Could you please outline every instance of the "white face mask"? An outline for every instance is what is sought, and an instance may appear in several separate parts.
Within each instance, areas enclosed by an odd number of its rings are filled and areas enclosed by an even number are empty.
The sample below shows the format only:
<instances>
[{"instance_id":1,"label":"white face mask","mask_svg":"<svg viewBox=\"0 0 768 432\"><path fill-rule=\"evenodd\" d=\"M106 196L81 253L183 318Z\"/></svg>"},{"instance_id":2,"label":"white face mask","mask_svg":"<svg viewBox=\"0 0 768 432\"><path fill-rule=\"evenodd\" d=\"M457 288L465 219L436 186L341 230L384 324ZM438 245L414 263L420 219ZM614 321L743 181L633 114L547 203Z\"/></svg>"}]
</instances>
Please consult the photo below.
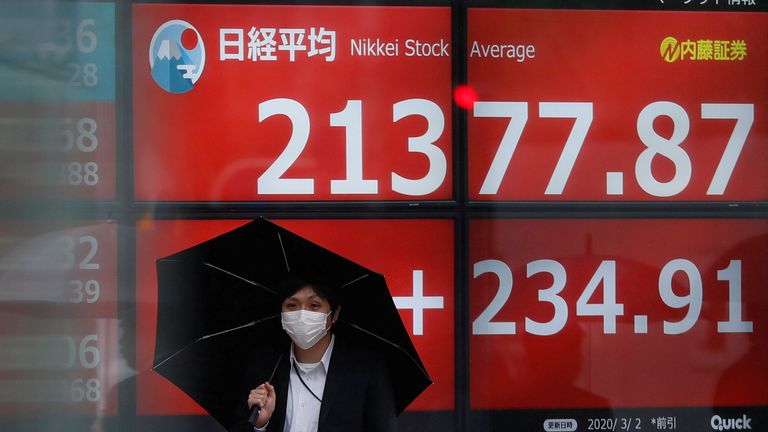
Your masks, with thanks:
<instances>
[{"instance_id":1,"label":"white face mask","mask_svg":"<svg viewBox=\"0 0 768 432\"><path fill-rule=\"evenodd\" d=\"M281 316L283 328L295 344L302 349L308 349L315 345L321 338L327 334L326 321L331 312L327 313L316 312L305 310L297 310L299 311L282 312Z\"/></svg>"}]
</instances>

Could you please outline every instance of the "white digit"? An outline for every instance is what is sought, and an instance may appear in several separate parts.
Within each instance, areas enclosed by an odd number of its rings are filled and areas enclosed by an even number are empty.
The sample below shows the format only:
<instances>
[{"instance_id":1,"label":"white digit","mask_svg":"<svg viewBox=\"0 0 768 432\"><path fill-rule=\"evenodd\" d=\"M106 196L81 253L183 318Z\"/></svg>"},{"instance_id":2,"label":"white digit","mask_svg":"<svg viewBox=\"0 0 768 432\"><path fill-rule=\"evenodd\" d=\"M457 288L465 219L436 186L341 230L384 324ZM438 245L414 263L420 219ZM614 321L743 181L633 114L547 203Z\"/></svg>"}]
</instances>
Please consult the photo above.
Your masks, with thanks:
<instances>
[{"instance_id":1,"label":"white digit","mask_svg":"<svg viewBox=\"0 0 768 432\"><path fill-rule=\"evenodd\" d=\"M692 169L690 160L686 152L679 146L687 137L690 124L688 116L682 107L672 102L661 101L648 104L638 116L637 125L637 132L640 139L647 148L641 153L636 162L635 171L637 181L641 188L651 195L661 197L667 197L675 195L684 190L690 181ZM652 172L652 160L658 154L664 156L675 164L675 174L673 178L666 182L657 181ZM653 127L654 120L660 116L668 116L673 122L673 132L671 137L667 139L657 134Z\"/></svg>"},{"instance_id":2,"label":"white digit","mask_svg":"<svg viewBox=\"0 0 768 432\"><path fill-rule=\"evenodd\" d=\"M92 152L98 147L98 140L95 134L97 127L97 122L91 118L83 118L78 121L77 126L78 133L77 144L78 149L82 152Z\"/></svg>"},{"instance_id":3,"label":"white digit","mask_svg":"<svg viewBox=\"0 0 768 432\"><path fill-rule=\"evenodd\" d=\"M83 168L83 183L88 186L93 186L97 185L99 180L98 169L98 164L95 162L86 162Z\"/></svg>"},{"instance_id":4,"label":"white digit","mask_svg":"<svg viewBox=\"0 0 768 432\"><path fill-rule=\"evenodd\" d=\"M95 19L84 19L78 25L76 33L76 37L78 49L83 53L87 54L93 52L97 46L97 38L95 33L91 30L86 30L86 26L95 26Z\"/></svg>"},{"instance_id":5,"label":"white digit","mask_svg":"<svg viewBox=\"0 0 768 432\"><path fill-rule=\"evenodd\" d=\"M662 270L659 279L659 289L660 295L665 304L674 308L680 308L689 307L686 315L680 322L673 322L663 321L664 334L681 334L691 329L696 323L701 312L702 300L702 282L700 274L696 266L690 261L683 259L676 259L667 263ZM675 293L672 286L672 282L674 275L678 272L684 272L688 279L690 289L688 295L680 296Z\"/></svg>"},{"instance_id":6,"label":"white digit","mask_svg":"<svg viewBox=\"0 0 768 432\"><path fill-rule=\"evenodd\" d=\"M331 194L376 194L378 190L378 180L363 180L363 148L362 115L362 105L360 100L349 100L344 110L330 115L330 126L335 127L344 127L346 131L345 135L346 149L346 178L342 180L331 180Z\"/></svg>"},{"instance_id":7,"label":"white digit","mask_svg":"<svg viewBox=\"0 0 768 432\"><path fill-rule=\"evenodd\" d=\"M526 317L525 322L526 331L532 334L544 336L553 335L563 329L566 324L568 316L568 306L565 300L558 295L565 287L567 276L565 269L559 262L547 259L543 259L531 262L527 266L527 277L529 278L539 273L549 273L553 279L552 285L546 289L539 290L538 295L538 300L548 302L552 304L554 308L554 315L550 321L541 323Z\"/></svg>"},{"instance_id":8,"label":"white digit","mask_svg":"<svg viewBox=\"0 0 768 432\"><path fill-rule=\"evenodd\" d=\"M91 342L98 343L98 336L95 334L91 334L82 339L79 349L79 356L81 365L87 369L92 369L98 366L100 362L100 352L97 346L87 346Z\"/></svg>"},{"instance_id":9,"label":"white digit","mask_svg":"<svg viewBox=\"0 0 768 432\"><path fill-rule=\"evenodd\" d=\"M474 279L486 273L493 273L498 277L499 285L497 292L491 302L481 314L473 321L472 330L473 334L478 335L510 335L516 333L516 324L513 322L490 322L503 307L510 296L512 291L513 281L513 277L510 269L505 263L497 260L486 260L475 263L474 268Z\"/></svg>"},{"instance_id":10,"label":"white digit","mask_svg":"<svg viewBox=\"0 0 768 432\"><path fill-rule=\"evenodd\" d=\"M754 104L702 104L701 109L701 114L703 119L737 119L736 123L711 182L707 191L707 195L722 195L724 193L754 121Z\"/></svg>"},{"instance_id":11,"label":"white digit","mask_svg":"<svg viewBox=\"0 0 768 432\"><path fill-rule=\"evenodd\" d=\"M310 131L310 125L309 116L305 108L296 100L281 98L266 101L259 104L259 123L275 115L286 115L292 124L292 133L286 148L267 170L259 177L257 184L258 194L314 194L314 179L309 178L295 179L286 179L280 178L291 166L297 160L307 143Z\"/></svg>"},{"instance_id":12,"label":"white digit","mask_svg":"<svg viewBox=\"0 0 768 432\"><path fill-rule=\"evenodd\" d=\"M524 102L474 102L474 116L482 118L509 118L510 120L487 174L480 189L480 195L493 195L497 193L519 141L528 118L528 104Z\"/></svg>"},{"instance_id":13,"label":"white digit","mask_svg":"<svg viewBox=\"0 0 768 432\"><path fill-rule=\"evenodd\" d=\"M423 196L435 191L442 185L447 173L447 162L444 152L434 144L443 135L445 122L443 113L439 106L431 101L423 99L411 99L394 103L393 108L393 121L396 122L406 117L416 115L423 117L427 120L427 131L419 137L408 137L408 151L425 154L429 161L429 169L426 175L420 179L408 179L393 172L391 178L393 191L406 195L415 196Z\"/></svg>"},{"instance_id":14,"label":"white digit","mask_svg":"<svg viewBox=\"0 0 768 432\"><path fill-rule=\"evenodd\" d=\"M576 306L576 316L603 316L603 330L605 334L616 334L616 317L624 314L624 305L616 303L616 262L612 260L601 261L601 263L577 301ZM602 303L589 303L590 298L595 294L602 281L603 288Z\"/></svg>"},{"instance_id":15,"label":"white digit","mask_svg":"<svg viewBox=\"0 0 768 432\"><path fill-rule=\"evenodd\" d=\"M88 63L83 65L83 84L88 87L95 87L98 83L98 75L97 77L98 68L96 64L92 63Z\"/></svg>"},{"instance_id":16,"label":"white digit","mask_svg":"<svg viewBox=\"0 0 768 432\"><path fill-rule=\"evenodd\" d=\"M85 396L85 389L83 388L84 380L85 379L79 378L73 381L71 385L70 392L70 398L72 402L80 402L84 400Z\"/></svg>"},{"instance_id":17,"label":"white digit","mask_svg":"<svg viewBox=\"0 0 768 432\"><path fill-rule=\"evenodd\" d=\"M85 258L81 261L79 265L79 269L88 270L98 270L100 267L99 263L92 263L91 261L95 256L98 250L98 241L95 237L91 236L84 236L79 238L79 244L88 243L90 247L89 251Z\"/></svg>"},{"instance_id":18,"label":"white digit","mask_svg":"<svg viewBox=\"0 0 768 432\"><path fill-rule=\"evenodd\" d=\"M742 321L742 292L741 269L741 260L731 260L728 267L717 272L718 281L727 281L729 285L728 321L719 321L717 325L719 333L749 333L753 332L753 321Z\"/></svg>"},{"instance_id":19,"label":"white digit","mask_svg":"<svg viewBox=\"0 0 768 432\"><path fill-rule=\"evenodd\" d=\"M576 118L575 122L545 191L545 195L560 195L563 191L593 120L593 103L571 103L559 102L547 103L541 102L539 106L540 118Z\"/></svg>"},{"instance_id":20,"label":"white digit","mask_svg":"<svg viewBox=\"0 0 768 432\"><path fill-rule=\"evenodd\" d=\"M84 299L84 295L83 291L84 285L82 281L78 280L70 280L70 284L73 288L73 292L75 296L70 298L68 302L75 303L81 303Z\"/></svg>"},{"instance_id":21,"label":"white digit","mask_svg":"<svg viewBox=\"0 0 768 432\"><path fill-rule=\"evenodd\" d=\"M96 303L99 299L100 295L100 283L96 280L88 280L85 284L84 288L85 292L88 296L86 300L87 303L90 304Z\"/></svg>"},{"instance_id":22,"label":"white digit","mask_svg":"<svg viewBox=\"0 0 768 432\"><path fill-rule=\"evenodd\" d=\"M101 389L100 380L96 378L92 378L87 380L86 385L86 391L85 395L87 401L91 402L95 402L101 400Z\"/></svg>"},{"instance_id":23,"label":"white digit","mask_svg":"<svg viewBox=\"0 0 768 432\"><path fill-rule=\"evenodd\" d=\"M77 186L83 183L83 179L82 166L79 162L72 162L67 165L67 180L68 184L73 186Z\"/></svg>"},{"instance_id":24,"label":"white digit","mask_svg":"<svg viewBox=\"0 0 768 432\"><path fill-rule=\"evenodd\" d=\"M67 66L68 69L71 69L72 72L68 84L71 86L83 86L80 78L81 74L81 66L76 63L68 63Z\"/></svg>"}]
</instances>

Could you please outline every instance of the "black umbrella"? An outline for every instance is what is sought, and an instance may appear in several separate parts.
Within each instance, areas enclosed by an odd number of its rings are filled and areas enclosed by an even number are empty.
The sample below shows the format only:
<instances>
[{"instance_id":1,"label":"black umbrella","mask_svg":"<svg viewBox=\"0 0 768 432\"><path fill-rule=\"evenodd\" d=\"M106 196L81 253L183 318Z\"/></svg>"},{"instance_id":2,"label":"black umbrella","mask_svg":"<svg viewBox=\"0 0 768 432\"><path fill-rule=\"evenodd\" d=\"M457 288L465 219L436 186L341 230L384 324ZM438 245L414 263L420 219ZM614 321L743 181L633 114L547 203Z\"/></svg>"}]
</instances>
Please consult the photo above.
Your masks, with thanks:
<instances>
[{"instance_id":1,"label":"black umbrella","mask_svg":"<svg viewBox=\"0 0 768 432\"><path fill-rule=\"evenodd\" d=\"M362 343L375 346L386 360L390 370L397 412L402 412L431 382L400 318L383 276L307 240L265 219L260 218L215 238L157 261L158 285L158 307L155 351L153 369L171 381L209 412L215 419L225 426L231 424L235 414L232 409L242 397L236 390L253 345L282 336L280 317L280 282L290 276L321 281L332 290L343 310L338 325L346 326Z\"/></svg>"}]
</instances>

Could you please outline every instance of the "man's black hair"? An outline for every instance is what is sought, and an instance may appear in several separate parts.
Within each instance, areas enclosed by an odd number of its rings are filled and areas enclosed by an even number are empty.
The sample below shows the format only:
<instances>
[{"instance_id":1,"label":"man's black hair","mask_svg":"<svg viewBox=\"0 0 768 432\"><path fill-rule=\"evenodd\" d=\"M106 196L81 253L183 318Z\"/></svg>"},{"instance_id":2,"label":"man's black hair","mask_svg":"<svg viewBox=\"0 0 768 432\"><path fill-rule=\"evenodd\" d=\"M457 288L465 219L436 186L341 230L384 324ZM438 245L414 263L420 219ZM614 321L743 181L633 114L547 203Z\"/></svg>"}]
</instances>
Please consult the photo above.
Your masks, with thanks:
<instances>
[{"instance_id":1,"label":"man's black hair","mask_svg":"<svg viewBox=\"0 0 768 432\"><path fill-rule=\"evenodd\" d=\"M281 303L286 299L294 294L306 286L310 286L318 296L328 302L331 308L331 311L335 312L339 304L334 291L326 284L321 281L301 277L294 275L292 275L287 277L283 280L279 291L281 294Z\"/></svg>"}]
</instances>

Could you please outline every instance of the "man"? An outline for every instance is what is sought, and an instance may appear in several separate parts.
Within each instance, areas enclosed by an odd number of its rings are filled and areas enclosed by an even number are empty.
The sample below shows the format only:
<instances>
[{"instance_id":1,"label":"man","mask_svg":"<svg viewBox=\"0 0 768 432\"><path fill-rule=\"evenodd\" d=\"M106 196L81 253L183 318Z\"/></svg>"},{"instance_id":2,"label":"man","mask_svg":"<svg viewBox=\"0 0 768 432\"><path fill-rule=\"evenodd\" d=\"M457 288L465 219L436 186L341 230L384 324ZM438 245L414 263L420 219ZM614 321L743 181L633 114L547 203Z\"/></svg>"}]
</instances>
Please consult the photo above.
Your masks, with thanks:
<instances>
[{"instance_id":1,"label":"man","mask_svg":"<svg viewBox=\"0 0 768 432\"><path fill-rule=\"evenodd\" d=\"M239 431L300 432L385 432L394 431L396 414L393 393L387 367L375 353L351 338L349 333L337 324L341 308L334 299L331 291L319 284L292 280L282 292L286 295L281 305L281 317L283 329L290 339L290 343L278 343L274 353L259 349L252 362L254 366L245 381L251 386L246 399L248 411L257 406L260 411L253 424L247 423L244 402L240 422L232 428ZM267 382L271 370L275 370L272 382Z\"/></svg>"}]
</instances>

